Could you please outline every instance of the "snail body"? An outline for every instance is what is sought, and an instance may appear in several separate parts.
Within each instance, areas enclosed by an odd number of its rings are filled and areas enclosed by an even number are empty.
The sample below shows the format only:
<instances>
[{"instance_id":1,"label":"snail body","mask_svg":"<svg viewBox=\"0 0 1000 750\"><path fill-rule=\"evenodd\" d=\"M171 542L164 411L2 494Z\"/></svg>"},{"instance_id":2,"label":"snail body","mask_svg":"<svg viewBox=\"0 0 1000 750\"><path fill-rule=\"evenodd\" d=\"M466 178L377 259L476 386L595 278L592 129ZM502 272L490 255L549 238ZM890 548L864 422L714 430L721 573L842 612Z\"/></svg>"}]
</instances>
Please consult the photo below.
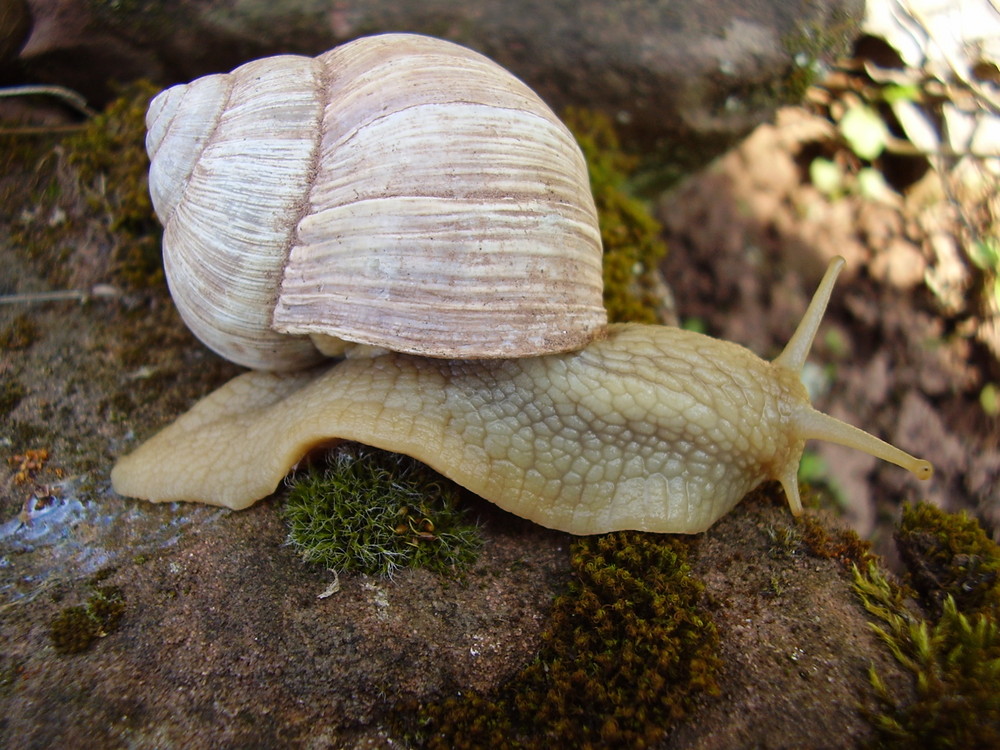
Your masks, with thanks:
<instances>
[{"instance_id":1,"label":"snail body","mask_svg":"<svg viewBox=\"0 0 1000 750\"><path fill-rule=\"evenodd\" d=\"M412 456L501 507L546 526L582 535L623 529L696 534L730 511L747 492L770 478L781 481L794 514L801 511L796 472L807 438L822 438L855 447L898 464L927 479L931 465L812 408L798 376L843 260L831 266L795 336L778 359L768 363L743 347L670 326L609 325L606 336L575 352L512 360L443 360L396 353L347 359L320 372L288 373L248 372L225 385L116 466L111 478L118 493L159 501L198 500L239 510L272 493L290 468L313 448L348 439Z\"/></svg>"},{"instance_id":2,"label":"snail body","mask_svg":"<svg viewBox=\"0 0 1000 750\"><path fill-rule=\"evenodd\" d=\"M164 261L172 294L187 324L208 346L235 361L257 369L226 384L114 466L112 485L121 494L157 501L193 500L240 510L273 492L287 472L312 449L347 439L412 455L495 504L541 524L580 535L622 529L692 533L706 529L763 480L780 480L794 514L801 511L796 474L806 439L819 438L851 445L929 478L931 465L812 408L799 375L844 260L834 260L786 350L769 363L742 347L669 326L607 325L601 301L601 246L585 163L569 132L525 85L488 60L458 46L424 37L391 34L359 40L313 59L287 56L251 62L233 72L167 90L153 101L147 119L151 196L164 226ZM321 367L323 355L342 353L348 358Z\"/></svg>"}]
</instances>

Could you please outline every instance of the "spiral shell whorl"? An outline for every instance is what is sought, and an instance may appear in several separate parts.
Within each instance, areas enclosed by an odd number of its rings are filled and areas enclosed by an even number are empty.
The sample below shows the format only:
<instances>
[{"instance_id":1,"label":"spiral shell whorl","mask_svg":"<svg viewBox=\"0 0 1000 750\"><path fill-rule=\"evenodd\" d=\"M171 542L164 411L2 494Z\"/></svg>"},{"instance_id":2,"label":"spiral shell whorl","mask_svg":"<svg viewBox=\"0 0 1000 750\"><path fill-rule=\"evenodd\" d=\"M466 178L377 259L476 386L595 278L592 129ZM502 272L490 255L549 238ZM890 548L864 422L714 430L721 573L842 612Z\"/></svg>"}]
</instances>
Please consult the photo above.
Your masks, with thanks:
<instances>
[{"instance_id":1,"label":"spiral shell whorl","mask_svg":"<svg viewBox=\"0 0 1000 750\"><path fill-rule=\"evenodd\" d=\"M229 74L210 76L164 92L150 105L148 146L151 156L150 184L155 208L164 225L164 264L172 296L187 325L212 349L239 364L262 369L298 369L321 359L308 338L282 335L271 328L271 317L281 273L312 174L315 148L314 132L322 111L321 65L306 57L281 56L251 62Z\"/></svg>"},{"instance_id":2,"label":"spiral shell whorl","mask_svg":"<svg viewBox=\"0 0 1000 750\"><path fill-rule=\"evenodd\" d=\"M175 86L162 92L151 100L146 117L147 130L146 148L151 160L150 183L152 201L161 220L165 224L174 211L183 194L182 188L187 182L208 139L214 132L228 97L227 76L214 75L201 78L189 84ZM165 141L170 145L163 149Z\"/></svg>"},{"instance_id":3,"label":"spiral shell whorl","mask_svg":"<svg viewBox=\"0 0 1000 750\"><path fill-rule=\"evenodd\" d=\"M231 360L259 369L296 369L319 359L307 334L321 334L413 353L447 357L521 356L582 347L603 327L600 238L584 160L570 133L528 87L483 56L451 43L412 35L392 34L362 39L314 58L283 56L260 60L168 90L155 99L148 113L151 195L164 227L164 260L172 294L185 321L206 344Z\"/></svg>"}]
</instances>

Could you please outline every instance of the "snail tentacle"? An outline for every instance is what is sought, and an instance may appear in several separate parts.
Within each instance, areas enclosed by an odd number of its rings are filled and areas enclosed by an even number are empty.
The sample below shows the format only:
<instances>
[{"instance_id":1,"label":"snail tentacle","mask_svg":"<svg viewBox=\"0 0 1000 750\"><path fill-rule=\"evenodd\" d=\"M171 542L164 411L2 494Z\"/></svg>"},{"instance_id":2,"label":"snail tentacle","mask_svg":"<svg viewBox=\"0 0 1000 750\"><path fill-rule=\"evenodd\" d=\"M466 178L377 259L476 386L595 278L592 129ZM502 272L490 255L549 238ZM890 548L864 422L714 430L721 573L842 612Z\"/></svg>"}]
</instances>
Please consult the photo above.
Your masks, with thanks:
<instances>
[{"instance_id":1,"label":"snail tentacle","mask_svg":"<svg viewBox=\"0 0 1000 750\"><path fill-rule=\"evenodd\" d=\"M933 475L933 466L929 461L917 458L906 452L854 426L805 405L793 414L792 421L796 432L803 440L817 439L835 443L856 449L901 467L923 480L930 479Z\"/></svg>"},{"instance_id":2,"label":"snail tentacle","mask_svg":"<svg viewBox=\"0 0 1000 750\"><path fill-rule=\"evenodd\" d=\"M787 368L797 373L802 370L825 313L837 279L845 264L844 257L836 256L831 261L808 307L794 333L779 356L773 360L774 364Z\"/></svg>"}]
</instances>

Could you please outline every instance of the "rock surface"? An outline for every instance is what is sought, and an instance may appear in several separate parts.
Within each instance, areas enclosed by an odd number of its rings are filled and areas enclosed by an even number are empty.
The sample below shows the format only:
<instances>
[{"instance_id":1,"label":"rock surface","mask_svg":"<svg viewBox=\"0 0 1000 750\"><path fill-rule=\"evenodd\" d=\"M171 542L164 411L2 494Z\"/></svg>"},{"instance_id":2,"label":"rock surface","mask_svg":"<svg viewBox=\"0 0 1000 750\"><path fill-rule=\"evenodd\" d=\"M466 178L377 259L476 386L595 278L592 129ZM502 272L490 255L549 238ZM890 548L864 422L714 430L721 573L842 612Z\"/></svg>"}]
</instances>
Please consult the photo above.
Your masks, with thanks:
<instances>
[{"instance_id":1,"label":"rock surface","mask_svg":"<svg viewBox=\"0 0 1000 750\"><path fill-rule=\"evenodd\" d=\"M101 585L118 586L126 603L121 625L82 654L61 655L51 647L49 625L59 612L86 599L87 586L68 569L57 571L61 580L42 591L4 603L0 742L9 749L60 745L116 747L378 746L402 740L398 725L418 704L473 688L488 693L532 659L553 596L566 581L568 537L483 508L488 521L487 543L480 562L464 581L451 581L420 571L401 573L392 582L342 575L339 592L320 600L333 575L304 565L283 542L285 531L271 502L245 512L201 514L173 544L139 558L119 549ZM719 678L723 694L704 700L664 746L739 748L750 746L795 747L855 746L871 731L859 707L876 708L866 675L873 663L885 679L898 679L898 669L881 648L839 562L814 558L796 545L776 553L772 530L795 526L785 508L759 501L744 505L694 542L695 574L706 583L706 597L718 628L725 667ZM169 525L189 510L140 506L132 510ZM89 526L80 523L67 533L76 535Z\"/></svg>"},{"instance_id":2,"label":"rock surface","mask_svg":"<svg viewBox=\"0 0 1000 750\"><path fill-rule=\"evenodd\" d=\"M81 91L98 106L108 99L111 83L146 77L165 85L228 70L249 59L279 53L315 54L359 36L384 31L413 31L450 39L485 53L520 76L558 110L570 104L601 109L646 137L684 136L685 149L717 151L770 116L778 104L799 98L814 65L844 53L864 5L858 0L777 0L749 5L732 0L708 5L697 2L546 2L487 0L472 3L455 0L347 2L288 0L281 2L196 0L192 2L91 3L84 0L30 0L34 31L21 52L18 71L3 78L62 84Z\"/></svg>"},{"instance_id":3,"label":"rock surface","mask_svg":"<svg viewBox=\"0 0 1000 750\"><path fill-rule=\"evenodd\" d=\"M486 543L479 563L464 579L452 580L418 571L403 573L390 582L342 575L339 593L320 599L335 577L325 570L305 566L284 543L286 531L277 515L280 498L238 514L191 505L155 506L114 496L106 480L113 460L237 371L207 352L187 334L155 274L137 292L93 291L114 276L123 240L110 229L104 182L74 183L64 150L29 146L22 140L0 152L0 294L29 293L72 287L86 291L89 299L0 307L0 455L9 469L0 491L0 746L15 748L60 745L117 747L400 746L404 740L395 721L412 714L416 704L472 688L488 692L532 659L554 598L567 584L569 536L536 527L471 498L468 505L485 523ZM723 663L719 696L704 696L662 747L858 747L871 736L864 710L875 708L867 671L872 663L888 684L909 682L873 634L842 562L812 554L785 506L758 494L690 543L694 575L705 584L705 603L718 629ZM791 272L763 262L750 274L734 260L748 230L767 238L767 226L739 222L742 194L721 189L710 175L669 218L677 260L682 237L708 227L728 239L718 265L711 255L689 255L690 267L722 277L702 312L737 298L745 308L728 314L744 331L773 333L751 343L763 354L783 340L811 292L807 265ZM60 654L49 638L54 617L87 601L96 585L116 588L125 604L119 623L80 654ZM783 172L749 169L758 162L739 152L735 180L775 179L748 193L791 222L797 212L784 210L798 170L793 160L776 161L772 142L760 157ZM918 434L933 422L920 386L943 395L951 370L920 364L907 377L902 430ZM859 363L838 362L840 375L888 397L898 351ZM947 441L938 446L956 461L972 452L946 411ZM872 303L855 294L855 319L834 304L840 327L870 319ZM710 287L703 274L692 273L677 291ZM898 326L900 299L889 296L884 317ZM979 484L990 488L993 466L979 467ZM711 223L699 213L707 204L719 210ZM823 229L804 222L797 228L816 237Z\"/></svg>"},{"instance_id":4,"label":"rock surface","mask_svg":"<svg viewBox=\"0 0 1000 750\"><path fill-rule=\"evenodd\" d=\"M194 505L157 506L113 495L107 477L115 459L237 371L209 353L186 332L155 273L140 291L0 308L0 368L4 414L0 447L9 470L0 495L0 745L13 749L56 745L121 747L382 746L401 739L396 723L414 715L417 705L473 688L488 693L533 658L553 600L569 578L568 535L547 531L471 498L468 503L486 526L483 556L466 578L453 581L416 570L385 581L342 575L339 593L320 599L334 578L328 571L305 566L284 543L286 531L277 514L278 499L237 514ZM870 730L857 705L872 705L866 665L874 661L888 680L898 673L869 628L842 564L812 556L797 541L786 506L757 497L691 542L694 573L706 586L705 601L719 632L723 666L719 697L705 697L675 734L691 747L822 746L832 736L860 742ZM29 293L71 284L88 291L110 275L123 238L109 232L102 182L73 181L63 152L41 149L38 156L6 154L0 185L0 267L7 269L0 293ZM122 599L121 619L81 653L59 653L51 638L53 622L106 586ZM775 552L775 534L787 541Z\"/></svg>"}]
</instances>

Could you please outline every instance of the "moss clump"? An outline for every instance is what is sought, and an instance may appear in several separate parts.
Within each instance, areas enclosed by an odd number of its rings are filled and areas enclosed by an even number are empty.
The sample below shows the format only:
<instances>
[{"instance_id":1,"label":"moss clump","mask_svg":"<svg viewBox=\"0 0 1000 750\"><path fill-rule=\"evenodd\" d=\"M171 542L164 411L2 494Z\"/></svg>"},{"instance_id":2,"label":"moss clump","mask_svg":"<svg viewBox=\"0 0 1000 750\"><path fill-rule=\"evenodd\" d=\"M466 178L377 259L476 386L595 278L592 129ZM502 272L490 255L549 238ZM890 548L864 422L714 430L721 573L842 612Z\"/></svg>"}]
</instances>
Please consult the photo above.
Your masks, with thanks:
<instances>
[{"instance_id":1,"label":"moss clump","mask_svg":"<svg viewBox=\"0 0 1000 750\"><path fill-rule=\"evenodd\" d=\"M993 617L981 613L968 616L958 611L955 601L950 595L944 599L940 616L926 621L904 607L905 591L885 579L873 562L864 575L856 568L855 587L866 609L882 622L872 626L900 664L913 675L916 699L902 703L872 667L869 672L870 681L884 710L871 718L877 733L873 746L881 748L1000 748L1000 628Z\"/></svg>"},{"instance_id":2,"label":"moss clump","mask_svg":"<svg viewBox=\"0 0 1000 750\"><path fill-rule=\"evenodd\" d=\"M388 577L402 567L422 567L438 572L451 572L465 568L476 559L482 541L477 526L466 520L464 512L459 508L460 488L424 465L408 457L355 445L341 449L331 457L329 465L322 469L311 468L293 478L290 491L282 512L289 526L288 541L307 562L314 562L339 572L355 572Z\"/></svg>"},{"instance_id":3,"label":"moss clump","mask_svg":"<svg viewBox=\"0 0 1000 750\"><path fill-rule=\"evenodd\" d=\"M702 585L690 575L684 543L668 537L634 532L622 532L575 540L570 554L574 577L567 592L555 600L539 655L492 699L471 692L425 708L424 743L430 748L643 747L658 741L689 709L696 695L717 692L714 675L719 665L716 629L701 604Z\"/></svg>"},{"instance_id":4,"label":"moss clump","mask_svg":"<svg viewBox=\"0 0 1000 750\"><path fill-rule=\"evenodd\" d=\"M50 638L55 649L59 652L65 654L79 653L88 649L94 641L111 633L117 626L124 613L125 605L120 588L112 586L99 586L91 584L92 591L85 604L67 607L58 613L50 624Z\"/></svg>"},{"instance_id":5,"label":"moss clump","mask_svg":"<svg viewBox=\"0 0 1000 750\"><path fill-rule=\"evenodd\" d=\"M936 615L941 613L944 600L951 596L961 612L990 611L996 618L1000 613L1000 547L988 537L977 521L963 513L949 514L931 505L923 504L904 507L901 523L895 534L898 550L909 572L910 583L920 596L922 605Z\"/></svg>"},{"instance_id":6,"label":"moss clump","mask_svg":"<svg viewBox=\"0 0 1000 750\"><path fill-rule=\"evenodd\" d=\"M998 621L996 569L1000 562L997 546L988 539L981 528L964 514L950 515L925 504L905 509L898 536L908 570L910 582L919 590L923 612L906 606L908 591L885 578L874 563L855 569L855 588L867 610L879 620L871 625L901 665L912 674L915 699L898 697L872 668L870 681L882 705L882 712L873 717L877 747L974 748L1000 748L1000 625Z\"/></svg>"},{"instance_id":7,"label":"moss clump","mask_svg":"<svg viewBox=\"0 0 1000 750\"><path fill-rule=\"evenodd\" d=\"M801 554L803 545L802 534L794 526L780 525L768 525L764 530L769 543L768 554L773 559L793 558Z\"/></svg>"},{"instance_id":8,"label":"moss clump","mask_svg":"<svg viewBox=\"0 0 1000 750\"><path fill-rule=\"evenodd\" d=\"M109 230L120 239L114 271L122 281L143 286L160 272L159 242L161 230L155 218L148 190L149 161L145 149L145 114L150 100L158 91L148 80L130 84L105 110L90 121L83 131L68 138L64 144L69 165L76 170L90 210L96 215L109 217Z\"/></svg>"},{"instance_id":9,"label":"moss clump","mask_svg":"<svg viewBox=\"0 0 1000 750\"><path fill-rule=\"evenodd\" d=\"M24 314L19 314L0 333L0 349L9 351L22 350L31 346L38 337L38 328L35 322L28 316Z\"/></svg>"},{"instance_id":10,"label":"moss clump","mask_svg":"<svg viewBox=\"0 0 1000 750\"><path fill-rule=\"evenodd\" d=\"M824 559L835 559L848 569L855 566L864 569L875 559L869 542L859 538L855 531L848 529L829 529L820 521L812 515L803 515L796 518L795 522L799 530L803 544L812 556Z\"/></svg>"},{"instance_id":11,"label":"moss clump","mask_svg":"<svg viewBox=\"0 0 1000 750\"><path fill-rule=\"evenodd\" d=\"M622 150L610 120L602 114L570 108L563 117L574 134L587 161L591 186L598 214L604 253L604 299L609 318L613 322L659 323L657 311L662 300L658 291L657 266L666 253L666 246L660 238L662 227L650 213L643 202L630 195L627 186L628 175L636 168L636 161Z\"/></svg>"},{"instance_id":12,"label":"moss clump","mask_svg":"<svg viewBox=\"0 0 1000 750\"><path fill-rule=\"evenodd\" d=\"M835 9L830 18L797 23L795 30L782 37L782 46L792 61L788 75L772 87L776 104L798 104L803 98L807 90L815 81L819 73L831 61L850 56L851 48L860 33L858 20L850 14Z\"/></svg>"},{"instance_id":13,"label":"moss clump","mask_svg":"<svg viewBox=\"0 0 1000 750\"><path fill-rule=\"evenodd\" d=\"M79 286L101 281L142 288L160 279L160 229L153 212L147 185L149 162L144 149L146 107L157 90L148 81L131 84L105 110L85 123L80 130L66 137L40 157L35 165L36 189L25 195L12 195L12 199L23 202L12 241L22 247L54 287ZM82 235L87 234L88 243L79 242Z\"/></svg>"}]
</instances>

